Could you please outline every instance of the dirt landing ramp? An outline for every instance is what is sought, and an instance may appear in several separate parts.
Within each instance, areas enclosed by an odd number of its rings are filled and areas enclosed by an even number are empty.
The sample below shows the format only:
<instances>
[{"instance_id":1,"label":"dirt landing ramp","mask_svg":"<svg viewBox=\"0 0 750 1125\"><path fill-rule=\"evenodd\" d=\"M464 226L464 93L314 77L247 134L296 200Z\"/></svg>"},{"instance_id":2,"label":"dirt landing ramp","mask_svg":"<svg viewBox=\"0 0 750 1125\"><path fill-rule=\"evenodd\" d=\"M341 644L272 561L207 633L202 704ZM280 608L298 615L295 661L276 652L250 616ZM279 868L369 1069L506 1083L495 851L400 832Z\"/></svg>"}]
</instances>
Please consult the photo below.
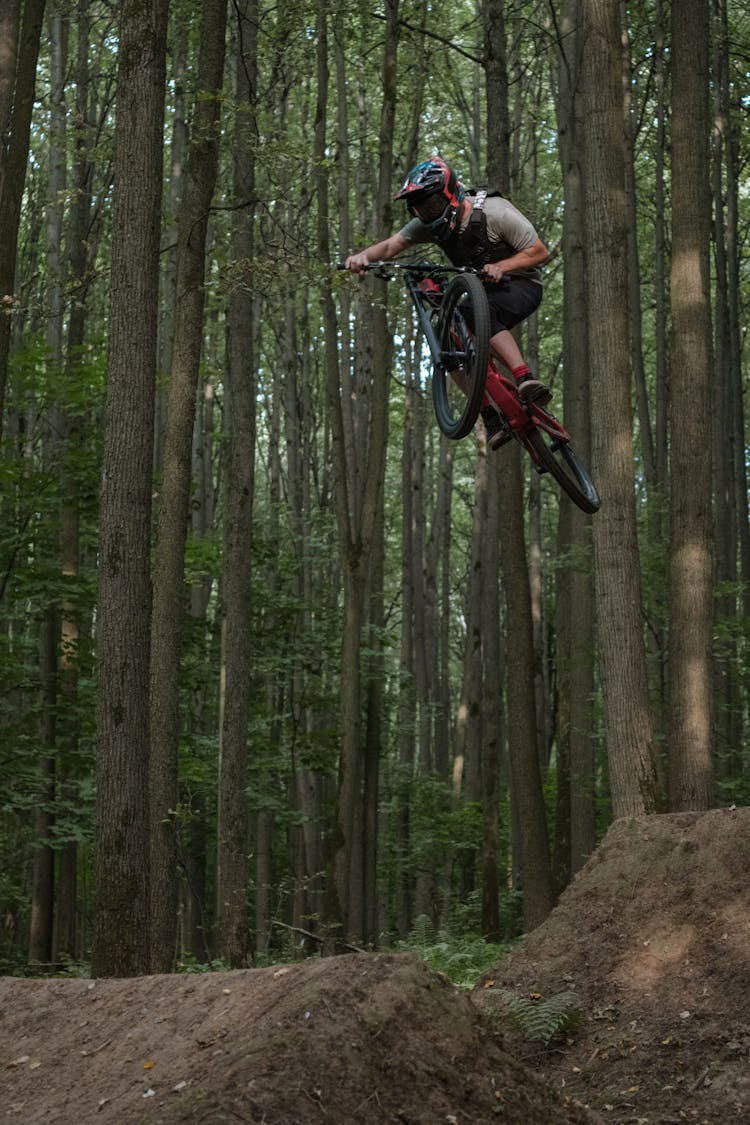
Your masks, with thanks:
<instances>
[{"instance_id":1,"label":"dirt landing ramp","mask_svg":"<svg viewBox=\"0 0 750 1125\"><path fill-rule=\"evenodd\" d=\"M507 1008L509 995L538 998L540 1004L563 992L575 993L582 1015L581 1025L547 1051L517 1039L514 1052L548 1081L594 1107L613 1125L682 1125L683 1121L706 1125L750 1125L750 808L623 819L615 823L594 855L562 897L549 919L529 936L477 986L473 997L480 1007Z\"/></svg>"}]
</instances>

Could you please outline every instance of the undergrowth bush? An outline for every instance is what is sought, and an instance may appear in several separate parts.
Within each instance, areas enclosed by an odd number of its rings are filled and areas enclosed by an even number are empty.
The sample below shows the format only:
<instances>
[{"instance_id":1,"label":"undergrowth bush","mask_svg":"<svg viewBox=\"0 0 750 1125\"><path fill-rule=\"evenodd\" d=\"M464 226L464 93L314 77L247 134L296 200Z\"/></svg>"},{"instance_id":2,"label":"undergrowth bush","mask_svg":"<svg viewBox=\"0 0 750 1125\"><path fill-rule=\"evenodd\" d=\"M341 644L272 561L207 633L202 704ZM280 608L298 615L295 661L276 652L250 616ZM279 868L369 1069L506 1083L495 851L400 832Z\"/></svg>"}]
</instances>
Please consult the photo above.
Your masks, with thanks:
<instances>
[{"instance_id":1,"label":"undergrowth bush","mask_svg":"<svg viewBox=\"0 0 750 1125\"><path fill-rule=\"evenodd\" d=\"M469 990L483 974L507 955L514 943L489 943L478 933L465 933L458 934L444 930L433 932L426 917L419 917L412 933L398 944L398 949L415 953L432 969L443 973L457 986Z\"/></svg>"}]
</instances>

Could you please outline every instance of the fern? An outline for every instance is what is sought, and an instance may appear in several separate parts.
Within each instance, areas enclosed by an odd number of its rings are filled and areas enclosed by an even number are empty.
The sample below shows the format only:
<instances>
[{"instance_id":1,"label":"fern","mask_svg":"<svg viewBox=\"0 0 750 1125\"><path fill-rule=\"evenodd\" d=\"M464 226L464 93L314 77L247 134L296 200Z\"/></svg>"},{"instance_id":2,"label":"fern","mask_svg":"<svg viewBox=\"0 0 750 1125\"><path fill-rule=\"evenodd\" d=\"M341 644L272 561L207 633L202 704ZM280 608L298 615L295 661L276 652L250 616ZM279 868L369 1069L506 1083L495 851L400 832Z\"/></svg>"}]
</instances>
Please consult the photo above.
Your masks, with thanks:
<instances>
[{"instance_id":1,"label":"fern","mask_svg":"<svg viewBox=\"0 0 750 1125\"><path fill-rule=\"evenodd\" d=\"M546 1046L555 1036L576 1026L581 1016L578 997L571 991L561 992L544 1000L537 994L521 996L507 990L497 989L496 994L502 1000L502 1007L495 1009L497 1017L506 1030L514 1032L526 1039L541 1042Z\"/></svg>"},{"instance_id":2,"label":"fern","mask_svg":"<svg viewBox=\"0 0 750 1125\"><path fill-rule=\"evenodd\" d=\"M458 987L469 991L473 988L477 980L508 953L511 944L488 944L480 934L464 933L457 935L445 930L434 933L426 916L419 916L408 938L399 942L397 948L415 953L434 971L441 972Z\"/></svg>"}]
</instances>

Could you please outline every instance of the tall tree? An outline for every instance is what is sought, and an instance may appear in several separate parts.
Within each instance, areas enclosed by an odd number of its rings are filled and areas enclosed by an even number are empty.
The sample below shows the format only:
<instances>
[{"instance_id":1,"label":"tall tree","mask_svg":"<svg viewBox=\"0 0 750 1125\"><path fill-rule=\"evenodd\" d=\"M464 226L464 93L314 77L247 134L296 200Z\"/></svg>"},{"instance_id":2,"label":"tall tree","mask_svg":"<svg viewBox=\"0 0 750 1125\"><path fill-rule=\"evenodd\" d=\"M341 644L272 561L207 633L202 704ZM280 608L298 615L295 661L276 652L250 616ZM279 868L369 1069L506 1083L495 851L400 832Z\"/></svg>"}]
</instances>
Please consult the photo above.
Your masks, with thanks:
<instances>
[{"instance_id":1,"label":"tall tree","mask_svg":"<svg viewBox=\"0 0 750 1125\"><path fill-rule=\"evenodd\" d=\"M71 181L73 192L65 238L67 254L67 285L73 297L68 319L65 363L69 380L74 386L80 377L81 358L85 339L92 274L91 267L96 255L98 232L91 229L91 196L94 93L96 85L91 78L89 61L91 24L87 0L79 0L76 15L77 42L74 75L73 151ZM60 794L64 800L75 801L74 763L80 755L80 722L76 705L79 694L80 666L79 652L87 631L81 619L73 594L63 599L60 617L60 691L64 705L60 707L57 736L61 754L59 776ZM56 885L54 960L77 955L76 921L76 898L79 850L75 840L70 840L59 849ZM61 499L60 529L61 570L65 580L72 586L79 577L81 556L81 510L84 505L80 490L65 490ZM80 407L65 412L59 423L71 459L80 456L85 428Z\"/></svg>"},{"instance_id":2,"label":"tall tree","mask_svg":"<svg viewBox=\"0 0 750 1125\"><path fill-rule=\"evenodd\" d=\"M336 510L343 561L344 609L341 688L341 753L337 816L339 834L335 860L337 890L345 934L360 938L364 928L365 816L362 765L362 635L367 622L367 597L371 592L372 563L382 502L388 417L388 370L390 359L390 342L385 316L385 282L374 281L378 298L368 315L371 334L371 355L365 368L370 413L357 437L357 449L352 446L353 431L345 429L339 382L339 366L335 353L327 356L327 398L332 421L336 490ZM389 229L392 186L392 153L396 92L396 52L398 37L398 0L386 4L386 33L383 58L383 101L381 110L380 155L375 205L375 226L378 231ZM327 185L323 166L325 142L325 108L328 74L326 12L324 4L318 15L318 93L315 148L318 213L318 249L322 261L329 260ZM324 294L326 344L335 348L335 314L330 293ZM354 457L363 468L359 489L351 487L361 475L354 471ZM347 464L347 444L353 453Z\"/></svg>"},{"instance_id":3,"label":"tall tree","mask_svg":"<svg viewBox=\"0 0 750 1125\"><path fill-rule=\"evenodd\" d=\"M503 532L499 543L506 607L507 631L513 657L507 661L507 713L512 799L516 804L519 822L523 827L515 842L518 847L524 894L524 924L527 931L542 922L554 904L548 838L536 733L535 680L531 593L526 551L523 511L523 486L519 446L514 446L496 460L500 486L495 495L503 499ZM488 0L485 11L487 106L487 182L507 192L510 187L508 84L505 44L505 0Z\"/></svg>"},{"instance_id":4,"label":"tall tree","mask_svg":"<svg viewBox=\"0 0 750 1125\"><path fill-rule=\"evenodd\" d=\"M93 970L99 976L131 976L149 971L149 730L147 701L149 688L151 496L163 151L163 132L168 0L153 0L150 4L123 7L119 30L118 94L115 139L115 172L107 392L100 505L99 584L97 614L97 713L96 882L97 904Z\"/></svg>"},{"instance_id":5,"label":"tall tree","mask_svg":"<svg viewBox=\"0 0 750 1125\"><path fill-rule=\"evenodd\" d=\"M594 781L594 745L590 711L594 685L594 602L590 521L573 504L561 501L557 545L558 557L565 561L558 571L556 656L559 705L557 740L558 766L558 808L555 869L561 886L581 866L595 846ZM582 179L583 115L580 83L583 35L577 0L562 0L559 13L556 109L558 126L558 144L565 203L563 218L563 400L566 423L584 463L589 464L591 443L585 288L583 189Z\"/></svg>"},{"instance_id":6,"label":"tall tree","mask_svg":"<svg viewBox=\"0 0 750 1125\"><path fill-rule=\"evenodd\" d=\"M251 686L251 614L250 585L247 562L251 547L254 488L256 365L254 343L255 298L251 286L239 277L230 297L228 315L228 359L226 377L228 446L224 487L223 564L224 625L222 638L224 679L221 719L218 812L216 937L218 952L231 965L240 965L246 960L248 943L246 909L248 837L247 778L249 709ZM257 5L255 0L243 0L237 9L234 73L236 104L233 191L236 209L233 213L232 245L238 261L252 262L254 248L252 213L255 200L255 151L256 125L254 107L257 97Z\"/></svg>"},{"instance_id":7,"label":"tall tree","mask_svg":"<svg viewBox=\"0 0 750 1125\"><path fill-rule=\"evenodd\" d=\"M622 104L621 35L618 6L607 0L582 0L581 9L584 22L583 66L585 227L593 469L602 498L602 507L593 522L596 566L596 606L613 811L615 816L656 811L659 800L652 729L648 703L635 506L627 306L627 254Z\"/></svg>"},{"instance_id":8,"label":"tall tree","mask_svg":"<svg viewBox=\"0 0 750 1125\"><path fill-rule=\"evenodd\" d=\"M715 582L718 588L715 608L717 631L723 641L717 648L714 672L714 749L717 773L721 777L737 776L740 765L739 749L743 743L742 678L743 659L739 650L740 632L726 626L744 612L747 618L750 601L750 541L742 373L740 315L742 288L739 282L739 213L740 160L739 101L731 66L731 42L727 0L716 0L713 6L713 197L715 213L714 246L716 285L712 309L714 321L714 369L712 399L714 426L713 450Z\"/></svg>"},{"instance_id":9,"label":"tall tree","mask_svg":"<svg viewBox=\"0 0 750 1125\"><path fill-rule=\"evenodd\" d=\"M173 814L177 804L177 754L180 725L179 690L182 627L185 614L184 555L188 523L198 372L202 353L205 262L209 212L218 168L219 121L225 52L226 0L203 0L197 75L197 98L177 230L176 304L167 418L154 569L151 653L151 755L150 759L152 970L169 971L175 956L177 891L176 854Z\"/></svg>"},{"instance_id":10,"label":"tall tree","mask_svg":"<svg viewBox=\"0 0 750 1125\"><path fill-rule=\"evenodd\" d=\"M49 962L52 956L55 870L55 854L51 846L56 792L56 763L55 759L58 667L57 633L59 628L57 606L51 601L44 609L44 618L40 624L39 653L40 676L43 688L40 741L49 754L40 762L40 772L46 780L47 791L35 810L37 843L33 868L33 890L29 951L32 960ZM63 203L66 182L64 93L67 50L67 25L57 15L49 19L51 118L49 133L49 167L46 208L47 271L48 275L46 340L50 365L57 370L62 366L63 330L62 303L62 257ZM62 413L55 404L47 412L45 454L53 464L61 451Z\"/></svg>"},{"instance_id":11,"label":"tall tree","mask_svg":"<svg viewBox=\"0 0 750 1125\"><path fill-rule=\"evenodd\" d=\"M0 428L2 433L11 333L11 314L14 306L15 276L18 245L18 232L26 173L36 81L36 73L45 4L45 0L2 0L0 6Z\"/></svg>"},{"instance_id":12,"label":"tall tree","mask_svg":"<svg viewBox=\"0 0 750 1125\"><path fill-rule=\"evenodd\" d=\"M711 666L713 612L711 521L711 403L712 387L709 253L712 221L709 176L709 8L702 0L685 0L672 6L672 248L671 289L673 362L670 405L671 502L669 567L670 649L669 797L671 809L707 809L713 800Z\"/></svg>"}]
</instances>

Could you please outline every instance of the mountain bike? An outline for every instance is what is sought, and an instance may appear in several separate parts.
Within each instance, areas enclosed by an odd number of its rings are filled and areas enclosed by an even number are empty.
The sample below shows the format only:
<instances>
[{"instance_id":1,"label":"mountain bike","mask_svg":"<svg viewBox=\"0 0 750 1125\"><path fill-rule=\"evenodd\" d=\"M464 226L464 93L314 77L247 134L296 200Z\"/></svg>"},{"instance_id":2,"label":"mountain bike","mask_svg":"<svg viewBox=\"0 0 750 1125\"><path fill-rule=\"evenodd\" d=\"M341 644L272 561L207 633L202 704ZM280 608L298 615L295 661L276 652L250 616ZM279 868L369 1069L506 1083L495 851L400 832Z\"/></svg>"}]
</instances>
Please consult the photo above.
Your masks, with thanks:
<instances>
[{"instance_id":1,"label":"mountain bike","mask_svg":"<svg viewBox=\"0 0 750 1125\"><path fill-rule=\"evenodd\" d=\"M474 268L428 263L372 262L367 268L383 279L391 280L401 272L432 358L432 389L434 409L439 427L448 438L458 440L472 431L482 406L492 405L498 411L503 428L501 442L517 440L530 456L537 472L551 474L574 503L586 514L598 512L601 502L595 485L572 447L569 433L551 413L539 404L522 402L514 380L502 372L490 349L490 312L480 271Z\"/></svg>"}]
</instances>

